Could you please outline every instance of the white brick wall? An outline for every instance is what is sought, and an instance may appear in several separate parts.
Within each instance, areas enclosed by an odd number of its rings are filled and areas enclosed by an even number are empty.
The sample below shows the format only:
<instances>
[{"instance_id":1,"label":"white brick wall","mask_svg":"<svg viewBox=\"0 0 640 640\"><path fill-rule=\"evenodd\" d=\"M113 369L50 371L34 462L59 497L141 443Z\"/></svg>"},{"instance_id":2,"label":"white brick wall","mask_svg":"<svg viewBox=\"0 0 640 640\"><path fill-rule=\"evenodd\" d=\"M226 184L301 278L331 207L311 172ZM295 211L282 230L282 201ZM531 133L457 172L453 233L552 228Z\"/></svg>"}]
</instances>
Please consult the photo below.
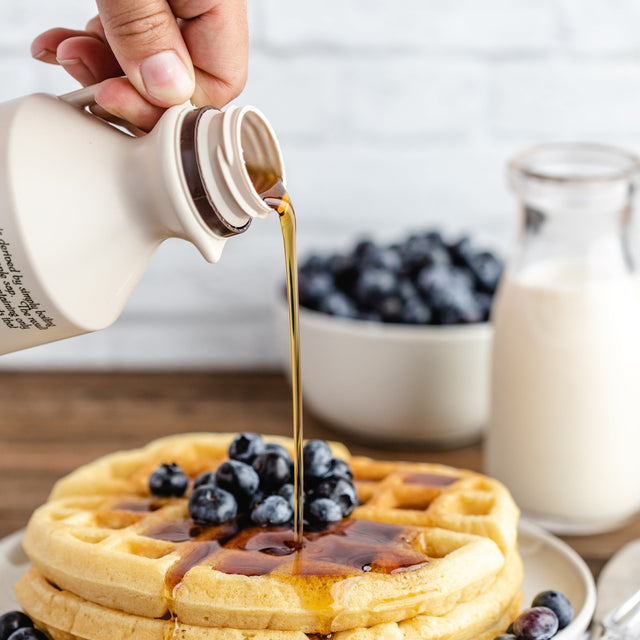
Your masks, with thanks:
<instances>
[{"instance_id":1,"label":"white brick wall","mask_svg":"<svg viewBox=\"0 0 640 640\"><path fill-rule=\"evenodd\" d=\"M504 165L511 154L530 143L560 139L582 139L616 143L640 151L640 6L636 0L328 0L320 4L290 0L249 0L251 36L250 78L246 90L236 102L257 104L268 116L280 137L288 170L288 182L298 213L301 251L343 245L368 230L380 237L398 237L413 229L437 224L452 232L470 230L505 248L513 228L514 206L505 184ZM242 367L277 363L272 314L273 299L284 268L278 220L257 221L246 235L230 240L219 265L208 265L189 244L173 240L162 247L118 322L102 332L0 358L0 367ZM30 60L29 41L42 29L56 25L81 27L93 13L86 0L0 2L0 100L39 90L61 93L76 87L61 71Z\"/></svg>"}]
</instances>

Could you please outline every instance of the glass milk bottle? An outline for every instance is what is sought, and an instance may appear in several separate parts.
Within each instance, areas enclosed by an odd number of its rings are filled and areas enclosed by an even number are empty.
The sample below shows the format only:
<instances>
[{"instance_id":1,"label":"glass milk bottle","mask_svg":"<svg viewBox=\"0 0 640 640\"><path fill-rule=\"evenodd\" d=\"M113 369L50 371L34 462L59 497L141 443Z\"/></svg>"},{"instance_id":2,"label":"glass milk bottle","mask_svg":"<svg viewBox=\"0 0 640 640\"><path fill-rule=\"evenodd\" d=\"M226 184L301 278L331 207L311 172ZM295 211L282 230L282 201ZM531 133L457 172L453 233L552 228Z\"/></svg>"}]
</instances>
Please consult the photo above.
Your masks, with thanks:
<instances>
[{"instance_id":1,"label":"glass milk bottle","mask_svg":"<svg viewBox=\"0 0 640 640\"><path fill-rule=\"evenodd\" d=\"M632 248L631 227L634 190L640 169L639 159L626 152L606 146L579 144L553 144L534 148L513 159L509 167L510 182L520 201L521 223L515 249L507 265L495 302L492 319L495 333L493 348L491 410L485 449L487 472L506 483L525 516L558 533L584 534L613 529L640 509L640 296L637 257Z\"/></svg>"}]
</instances>

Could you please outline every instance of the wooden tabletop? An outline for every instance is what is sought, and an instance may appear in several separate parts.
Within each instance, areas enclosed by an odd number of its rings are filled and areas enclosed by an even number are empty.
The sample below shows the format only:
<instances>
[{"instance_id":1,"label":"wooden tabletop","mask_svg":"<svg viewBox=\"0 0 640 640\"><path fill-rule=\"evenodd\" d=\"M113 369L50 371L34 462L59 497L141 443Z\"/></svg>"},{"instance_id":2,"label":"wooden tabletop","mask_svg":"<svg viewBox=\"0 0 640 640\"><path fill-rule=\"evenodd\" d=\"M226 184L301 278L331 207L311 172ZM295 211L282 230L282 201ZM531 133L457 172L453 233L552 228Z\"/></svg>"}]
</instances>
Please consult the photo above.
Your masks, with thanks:
<instances>
[{"instance_id":1,"label":"wooden tabletop","mask_svg":"<svg viewBox=\"0 0 640 640\"><path fill-rule=\"evenodd\" d=\"M28 373L2 372L0 376L0 537L24 527L31 511L46 498L54 481L78 466L108 452L139 446L154 438L175 433L195 431L254 431L269 434L291 435L291 392L283 376L271 373ZM432 461L482 471L482 454L480 445L447 451L392 450L388 445L382 450L349 440L305 412L304 437L344 440L354 453L389 459ZM596 576L607 559L626 542L640 536L639 517L617 531L601 535L564 538L586 561Z\"/></svg>"}]
</instances>

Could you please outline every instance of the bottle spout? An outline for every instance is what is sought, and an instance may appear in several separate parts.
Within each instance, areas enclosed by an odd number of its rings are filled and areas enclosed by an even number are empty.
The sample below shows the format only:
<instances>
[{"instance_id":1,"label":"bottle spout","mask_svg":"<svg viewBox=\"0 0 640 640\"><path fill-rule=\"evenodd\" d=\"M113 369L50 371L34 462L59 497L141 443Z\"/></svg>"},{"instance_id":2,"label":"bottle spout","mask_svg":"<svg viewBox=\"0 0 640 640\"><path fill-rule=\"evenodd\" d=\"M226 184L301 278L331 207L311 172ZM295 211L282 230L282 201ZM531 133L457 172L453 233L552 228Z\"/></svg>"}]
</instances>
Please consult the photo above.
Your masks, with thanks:
<instances>
[{"instance_id":1,"label":"bottle spout","mask_svg":"<svg viewBox=\"0 0 640 640\"><path fill-rule=\"evenodd\" d=\"M273 130L263 115L253 107L229 107L224 112L211 107L197 109L188 104L169 108L150 133L134 140L138 152L132 155L129 180L147 185L143 189L131 187L140 200L138 209L150 212L149 218L159 238L178 237L192 242L208 262L218 262L227 238L246 232L253 218L267 216L272 210L260 196L261 184L253 169L258 166L261 171L284 179L284 166L280 149ZM143 182L137 179L143 173Z\"/></svg>"},{"instance_id":2,"label":"bottle spout","mask_svg":"<svg viewBox=\"0 0 640 640\"><path fill-rule=\"evenodd\" d=\"M180 141L181 157L185 180L194 203L203 221L217 236L226 237L245 232L254 217L265 218L272 210L260 196L264 188L264 176L271 175L284 181L285 174L281 151L273 129L260 111L250 106L239 107L233 105L223 112L207 107L187 113L182 122Z\"/></svg>"}]
</instances>

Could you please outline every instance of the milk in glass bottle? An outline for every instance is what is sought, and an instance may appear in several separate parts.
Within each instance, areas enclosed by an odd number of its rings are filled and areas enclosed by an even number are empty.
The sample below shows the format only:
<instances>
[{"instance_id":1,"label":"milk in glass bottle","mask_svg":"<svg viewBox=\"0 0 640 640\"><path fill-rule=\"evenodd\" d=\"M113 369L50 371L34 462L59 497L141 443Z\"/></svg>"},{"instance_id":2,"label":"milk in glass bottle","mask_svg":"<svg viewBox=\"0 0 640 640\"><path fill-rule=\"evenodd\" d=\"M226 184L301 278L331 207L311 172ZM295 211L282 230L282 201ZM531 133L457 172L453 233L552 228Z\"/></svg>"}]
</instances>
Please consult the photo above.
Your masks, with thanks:
<instances>
[{"instance_id":1,"label":"milk in glass bottle","mask_svg":"<svg viewBox=\"0 0 640 640\"><path fill-rule=\"evenodd\" d=\"M495 301L492 320L494 328L490 422L486 442L486 470L506 484L525 515L559 533L584 534L616 528L640 508L640 298L637 256L632 242L633 196L640 169L639 160L626 152L605 146L578 144L556 144L537 147L515 158L509 168L510 182L520 201L520 231Z\"/></svg>"}]
</instances>

